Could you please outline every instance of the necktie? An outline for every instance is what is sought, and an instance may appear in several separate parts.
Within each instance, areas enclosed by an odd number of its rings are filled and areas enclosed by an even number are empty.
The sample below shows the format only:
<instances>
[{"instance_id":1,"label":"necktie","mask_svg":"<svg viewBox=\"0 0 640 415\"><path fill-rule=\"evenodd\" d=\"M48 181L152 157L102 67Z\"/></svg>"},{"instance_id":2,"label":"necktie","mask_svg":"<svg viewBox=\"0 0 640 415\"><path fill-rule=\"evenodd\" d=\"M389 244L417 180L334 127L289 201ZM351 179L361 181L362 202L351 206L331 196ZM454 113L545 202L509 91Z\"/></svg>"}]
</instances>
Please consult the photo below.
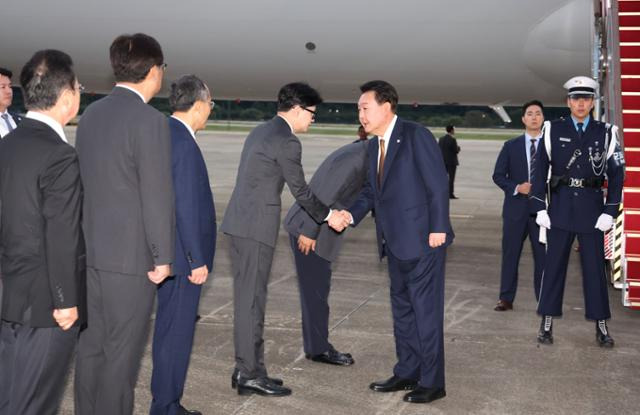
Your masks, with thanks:
<instances>
[{"instance_id":1,"label":"necktie","mask_svg":"<svg viewBox=\"0 0 640 415\"><path fill-rule=\"evenodd\" d=\"M581 139L582 139L583 133L583 123L579 122L578 124L577 122L577 126L578 138Z\"/></svg>"},{"instance_id":2,"label":"necktie","mask_svg":"<svg viewBox=\"0 0 640 415\"><path fill-rule=\"evenodd\" d=\"M531 184L535 176L535 165L536 145L535 147L536 139L532 137L531 142L530 148L529 173L529 181Z\"/></svg>"},{"instance_id":3,"label":"necktie","mask_svg":"<svg viewBox=\"0 0 640 415\"><path fill-rule=\"evenodd\" d=\"M378 184L378 188L380 188L382 180L384 169L383 171L385 156L385 146L384 139L380 139L379 141L380 145L380 155L378 167L378 174L377 178Z\"/></svg>"},{"instance_id":4,"label":"necktie","mask_svg":"<svg viewBox=\"0 0 640 415\"><path fill-rule=\"evenodd\" d=\"M12 132L14 129L9 119L9 117L8 113L4 113L1 117L5 120L4 121L6 124L9 132Z\"/></svg>"}]
</instances>

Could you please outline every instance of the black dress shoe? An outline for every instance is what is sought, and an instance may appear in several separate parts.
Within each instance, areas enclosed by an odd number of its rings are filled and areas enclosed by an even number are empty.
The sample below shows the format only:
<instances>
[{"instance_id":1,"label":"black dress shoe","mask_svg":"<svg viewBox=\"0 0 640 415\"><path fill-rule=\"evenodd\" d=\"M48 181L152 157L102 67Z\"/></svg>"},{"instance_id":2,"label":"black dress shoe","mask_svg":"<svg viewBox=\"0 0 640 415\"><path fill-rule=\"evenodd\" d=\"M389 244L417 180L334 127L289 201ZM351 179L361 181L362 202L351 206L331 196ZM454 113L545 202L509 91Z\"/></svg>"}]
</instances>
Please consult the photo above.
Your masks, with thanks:
<instances>
[{"instance_id":1,"label":"black dress shoe","mask_svg":"<svg viewBox=\"0 0 640 415\"><path fill-rule=\"evenodd\" d=\"M600 347L608 348L612 348L615 343L613 339L609 334L607 325L605 320L600 320L596 322L596 339Z\"/></svg>"},{"instance_id":2,"label":"black dress shoe","mask_svg":"<svg viewBox=\"0 0 640 415\"><path fill-rule=\"evenodd\" d=\"M428 403L446 396L446 392L444 388L430 388L419 386L412 391L406 394L403 398L404 402L417 403Z\"/></svg>"},{"instance_id":3,"label":"black dress shoe","mask_svg":"<svg viewBox=\"0 0 640 415\"><path fill-rule=\"evenodd\" d=\"M239 369L235 368L231 378L231 383L232 389L236 389L237 385L237 381L240 375ZM283 385L283 383L282 379L269 377L267 375L267 377L271 382L276 384L277 385Z\"/></svg>"},{"instance_id":4,"label":"black dress shoe","mask_svg":"<svg viewBox=\"0 0 640 415\"><path fill-rule=\"evenodd\" d=\"M503 311L512 310L513 306L512 302L507 301L503 299L499 300L494 308L495 311Z\"/></svg>"},{"instance_id":5,"label":"black dress shoe","mask_svg":"<svg viewBox=\"0 0 640 415\"><path fill-rule=\"evenodd\" d=\"M330 346L330 349L324 353L316 355L305 354L305 357L310 360L318 362L336 365L347 366L354 364L354 360L350 353L342 353L333 348L333 346Z\"/></svg>"},{"instance_id":6,"label":"black dress shoe","mask_svg":"<svg viewBox=\"0 0 640 415\"><path fill-rule=\"evenodd\" d=\"M178 415L201 415L203 414L199 411L193 410L188 410L181 405L180 405L177 412Z\"/></svg>"},{"instance_id":7,"label":"black dress shoe","mask_svg":"<svg viewBox=\"0 0 640 415\"><path fill-rule=\"evenodd\" d=\"M284 386L273 383L268 377L262 377L250 379L247 379L240 377L237 382L236 386L238 395L244 395L257 394L263 396L287 396L291 394L292 390Z\"/></svg>"},{"instance_id":8,"label":"black dress shoe","mask_svg":"<svg viewBox=\"0 0 640 415\"><path fill-rule=\"evenodd\" d=\"M457 199L459 198L454 195L450 195L449 198L452 199Z\"/></svg>"},{"instance_id":9,"label":"black dress shoe","mask_svg":"<svg viewBox=\"0 0 640 415\"><path fill-rule=\"evenodd\" d=\"M369 385L370 389L377 392L390 392L408 390L414 390L418 385L416 380L408 379L404 379L394 375L390 378L382 381L374 382Z\"/></svg>"},{"instance_id":10,"label":"black dress shoe","mask_svg":"<svg viewBox=\"0 0 640 415\"><path fill-rule=\"evenodd\" d=\"M538 342L542 344L553 344L552 323L552 316L543 316L540 327L537 337Z\"/></svg>"}]
</instances>

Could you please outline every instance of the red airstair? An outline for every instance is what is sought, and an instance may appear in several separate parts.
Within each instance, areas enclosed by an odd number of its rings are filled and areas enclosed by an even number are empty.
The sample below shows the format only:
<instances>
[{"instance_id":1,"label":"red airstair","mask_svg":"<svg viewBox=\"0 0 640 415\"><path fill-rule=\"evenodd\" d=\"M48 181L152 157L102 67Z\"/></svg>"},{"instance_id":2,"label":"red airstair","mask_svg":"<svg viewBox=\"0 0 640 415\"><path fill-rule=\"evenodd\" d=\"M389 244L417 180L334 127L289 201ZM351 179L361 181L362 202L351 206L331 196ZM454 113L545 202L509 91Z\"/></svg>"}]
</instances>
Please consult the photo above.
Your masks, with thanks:
<instances>
[{"instance_id":1,"label":"red airstair","mask_svg":"<svg viewBox=\"0 0 640 415\"><path fill-rule=\"evenodd\" d=\"M615 3L617 3L618 33L612 33L609 29L609 56L616 56L615 34L619 34L619 65L615 62L609 73L612 77L619 73L619 79L615 83L621 93L619 104L622 110L621 126L626 164L626 175L623 192L624 230L622 268L622 279L623 301L625 305L635 309L640 309L640 0L621 0L612 2L611 10L615 13ZM612 30L616 29L615 16L611 16ZM607 117L612 121L620 119L619 115Z\"/></svg>"}]
</instances>

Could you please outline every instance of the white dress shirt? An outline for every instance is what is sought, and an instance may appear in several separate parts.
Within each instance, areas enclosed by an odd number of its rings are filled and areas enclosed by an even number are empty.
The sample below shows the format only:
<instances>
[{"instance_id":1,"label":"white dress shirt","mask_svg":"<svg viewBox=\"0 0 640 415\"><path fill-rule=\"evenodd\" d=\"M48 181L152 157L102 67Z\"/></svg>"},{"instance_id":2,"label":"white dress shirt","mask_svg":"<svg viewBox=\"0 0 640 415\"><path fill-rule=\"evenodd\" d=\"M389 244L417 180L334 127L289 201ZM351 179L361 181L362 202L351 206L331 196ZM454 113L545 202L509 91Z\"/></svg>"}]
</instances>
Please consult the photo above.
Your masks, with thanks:
<instances>
[{"instance_id":1,"label":"white dress shirt","mask_svg":"<svg viewBox=\"0 0 640 415\"><path fill-rule=\"evenodd\" d=\"M4 118L0 118L0 138L5 136L6 135L10 132L8 127L5 122ZM4 116L4 114L8 114L8 120L14 129L18 126L17 125L10 114L9 115L8 110L3 111L5 112L0 113L1 116Z\"/></svg>"},{"instance_id":2,"label":"white dress shirt","mask_svg":"<svg viewBox=\"0 0 640 415\"><path fill-rule=\"evenodd\" d=\"M56 132L65 143L69 143L64 132L62 125L52 118L42 113L34 111L28 111L25 117L31 119L36 120L42 122L46 124Z\"/></svg>"},{"instance_id":3,"label":"white dress shirt","mask_svg":"<svg viewBox=\"0 0 640 415\"><path fill-rule=\"evenodd\" d=\"M147 103L146 99L144 97L140 92L133 88L129 87L129 86L118 83L116 83L116 87L118 87L126 89L133 92L140 97L140 98L143 102Z\"/></svg>"},{"instance_id":4,"label":"white dress shirt","mask_svg":"<svg viewBox=\"0 0 640 415\"><path fill-rule=\"evenodd\" d=\"M390 141L390 137L395 126L397 119L397 115L394 115L394 116L391 122L387 128L383 136L384 137L378 137L378 141L382 140L384 141L385 157L385 159L389 151ZM377 163L377 168L379 168L380 154L380 147L379 145Z\"/></svg>"}]
</instances>

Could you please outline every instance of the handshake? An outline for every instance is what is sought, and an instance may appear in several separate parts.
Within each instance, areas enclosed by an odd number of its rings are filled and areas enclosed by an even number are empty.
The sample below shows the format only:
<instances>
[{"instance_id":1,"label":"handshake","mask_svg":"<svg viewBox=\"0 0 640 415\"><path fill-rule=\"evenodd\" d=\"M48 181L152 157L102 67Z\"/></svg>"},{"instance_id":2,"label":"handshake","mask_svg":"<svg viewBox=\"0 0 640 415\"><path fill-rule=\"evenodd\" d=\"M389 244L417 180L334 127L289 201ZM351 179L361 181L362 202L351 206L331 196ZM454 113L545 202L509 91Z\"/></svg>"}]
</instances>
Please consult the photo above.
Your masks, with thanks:
<instances>
[{"instance_id":1,"label":"handshake","mask_svg":"<svg viewBox=\"0 0 640 415\"><path fill-rule=\"evenodd\" d=\"M332 210L332 211L327 221L328 221L329 226L337 232L341 232L352 223L352 215L348 211L344 210Z\"/></svg>"}]
</instances>

